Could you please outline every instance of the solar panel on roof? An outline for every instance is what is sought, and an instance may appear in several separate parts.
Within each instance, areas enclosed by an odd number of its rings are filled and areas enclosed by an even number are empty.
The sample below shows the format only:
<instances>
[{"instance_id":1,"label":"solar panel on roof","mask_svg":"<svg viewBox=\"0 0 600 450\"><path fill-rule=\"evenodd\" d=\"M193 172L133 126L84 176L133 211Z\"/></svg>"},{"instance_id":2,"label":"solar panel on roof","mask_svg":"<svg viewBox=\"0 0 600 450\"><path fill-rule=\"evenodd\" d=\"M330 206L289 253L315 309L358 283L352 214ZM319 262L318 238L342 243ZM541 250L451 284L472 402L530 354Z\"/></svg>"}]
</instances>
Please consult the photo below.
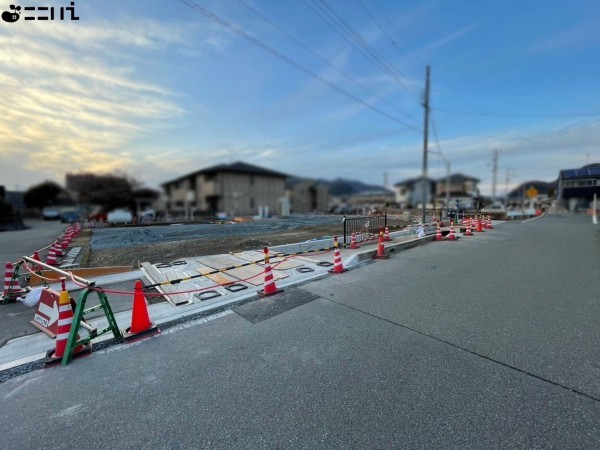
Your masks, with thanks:
<instances>
[{"instance_id":1,"label":"solar panel on roof","mask_svg":"<svg viewBox=\"0 0 600 450\"><path fill-rule=\"evenodd\" d=\"M600 176L600 168L590 168L589 170L591 174L591 175L596 176Z\"/></svg>"}]
</instances>

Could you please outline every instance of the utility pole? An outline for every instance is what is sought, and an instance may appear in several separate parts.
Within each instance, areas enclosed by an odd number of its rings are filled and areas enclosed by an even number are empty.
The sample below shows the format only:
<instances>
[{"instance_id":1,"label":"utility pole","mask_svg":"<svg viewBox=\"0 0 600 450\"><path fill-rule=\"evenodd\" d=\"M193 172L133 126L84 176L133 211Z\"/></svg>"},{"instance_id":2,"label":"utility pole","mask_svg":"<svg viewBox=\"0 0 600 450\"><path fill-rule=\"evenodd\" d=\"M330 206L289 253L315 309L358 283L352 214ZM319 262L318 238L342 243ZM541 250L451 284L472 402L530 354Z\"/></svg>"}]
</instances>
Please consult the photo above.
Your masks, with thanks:
<instances>
[{"instance_id":1,"label":"utility pole","mask_svg":"<svg viewBox=\"0 0 600 450\"><path fill-rule=\"evenodd\" d=\"M423 173L422 186L423 190L422 205L422 216L421 220L422 224L426 224L426 214L427 192L427 169L428 147L428 134L429 114L430 74L430 66L426 65L426 83L423 107L424 107L424 132L423 155Z\"/></svg>"},{"instance_id":2,"label":"utility pole","mask_svg":"<svg viewBox=\"0 0 600 450\"><path fill-rule=\"evenodd\" d=\"M447 174L446 185L446 207L449 211L450 207L450 180L451 166L450 161L446 161Z\"/></svg>"},{"instance_id":3,"label":"utility pole","mask_svg":"<svg viewBox=\"0 0 600 450\"><path fill-rule=\"evenodd\" d=\"M495 149L494 151L493 162L493 171L492 192L492 204L494 204L496 199L496 189L497 171L497 167L499 149Z\"/></svg>"}]
</instances>

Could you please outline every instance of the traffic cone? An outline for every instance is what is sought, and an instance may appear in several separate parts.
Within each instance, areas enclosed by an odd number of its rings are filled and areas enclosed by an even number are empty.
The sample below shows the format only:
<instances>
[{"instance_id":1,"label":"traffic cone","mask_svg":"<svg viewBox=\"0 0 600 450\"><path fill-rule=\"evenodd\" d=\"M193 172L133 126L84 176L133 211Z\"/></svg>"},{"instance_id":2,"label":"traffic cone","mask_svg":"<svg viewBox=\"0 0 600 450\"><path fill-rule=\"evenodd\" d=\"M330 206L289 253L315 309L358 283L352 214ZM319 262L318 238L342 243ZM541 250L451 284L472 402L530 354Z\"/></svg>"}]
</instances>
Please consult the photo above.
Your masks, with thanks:
<instances>
[{"instance_id":1,"label":"traffic cone","mask_svg":"<svg viewBox=\"0 0 600 450\"><path fill-rule=\"evenodd\" d=\"M484 231L483 228L481 220L482 219L478 216L476 220L477 220L477 232L482 232Z\"/></svg>"},{"instance_id":2,"label":"traffic cone","mask_svg":"<svg viewBox=\"0 0 600 450\"><path fill-rule=\"evenodd\" d=\"M60 241L57 239L53 244L53 246L55 253L57 257L61 257L65 255L64 254L62 251L62 248L60 244Z\"/></svg>"},{"instance_id":3,"label":"traffic cone","mask_svg":"<svg viewBox=\"0 0 600 450\"><path fill-rule=\"evenodd\" d=\"M493 225L492 224L491 215L488 215L487 223L486 224L486 228L489 229L494 229Z\"/></svg>"},{"instance_id":4,"label":"traffic cone","mask_svg":"<svg viewBox=\"0 0 600 450\"><path fill-rule=\"evenodd\" d=\"M264 247L265 259L265 268L264 275L265 273L264 283L264 287L262 291L257 292L258 297L264 297L272 295L284 291L281 289L277 289L272 271L267 247Z\"/></svg>"},{"instance_id":5,"label":"traffic cone","mask_svg":"<svg viewBox=\"0 0 600 450\"><path fill-rule=\"evenodd\" d=\"M473 235L471 229L471 220L469 217L466 221L466 225L465 236L471 236Z\"/></svg>"},{"instance_id":6,"label":"traffic cone","mask_svg":"<svg viewBox=\"0 0 600 450\"><path fill-rule=\"evenodd\" d=\"M355 232L352 232L351 239L351 243L350 248L353 249L357 249L361 247L357 244L356 236Z\"/></svg>"},{"instance_id":7,"label":"traffic cone","mask_svg":"<svg viewBox=\"0 0 600 450\"><path fill-rule=\"evenodd\" d=\"M385 248L383 242L383 229L380 229L378 244L377 253L372 257L375 259L385 259L389 257L390 256L385 253Z\"/></svg>"},{"instance_id":8,"label":"traffic cone","mask_svg":"<svg viewBox=\"0 0 600 450\"><path fill-rule=\"evenodd\" d=\"M5 266L5 272L4 285L3 298L18 297L24 294L20 284L17 278L13 279L14 275L14 266L12 262L7 262Z\"/></svg>"},{"instance_id":9,"label":"traffic cone","mask_svg":"<svg viewBox=\"0 0 600 450\"><path fill-rule=\"evenodd\" d=\"M456 240L455 230L454 227L454 223L452 219L450 222L450 230L449 234L447 238L449 240Z\"/></svg>"},{"instance_id":10,"label":"traffic cone","mask_svg":"<svg viewBox=\"0 0 600 450\"><path fill-rule=\"evenodd\" d=\"M334 248L335 246L334 255L334 265L333 269L329 270L330 273L343 273L345 270L343 266L342 261L341 255L339 250L339 246L337 238L337 236L334 236Z\"/></svg>"},{"instance_id":11,"label":"traffic cone","mask_svg":"<svg viewBox=\"0 0 600 450\"><path fill-rule=\"evenodd\" d=\"M442 237L440 222L437 222L436 235L436 240L439 241L443 240L443 235Z\"/></svg>"},{"instance_id":12,"label":"traffic cone","mask_svg":"<svg viewBox=\"0 0 600 450\"><path fill-rule=\"evenodd\" d=\"M73 312L69 295L65 288L66 278L61 278L62 285L62 289L60 293L58 304L59 314L56 338L55 349L48 351L46 355L45 364L51 364L61 361L67 350L68 339L70 334L73 320ZM91 351L91 345L85 345L81 344L73 350L73 356L79 355ZM78 334L76 340L81 339Z\"/></svg>"},{"instance_id":13,"label":"traffic cone","mask_svg":"<svg viewBox=\"0 0 600 450\"><path fill-rule=\"evenodd\" d=\"M66 234L62 236L61 241L61 248L64 254L65 253L66 253L70 243L66 235Z\"/></svg>"},{"instance_id":14,"label":"traffic cone","mask_svg":"<svg viewBox=\"0 0 600 450\"><path fill-rule=\"evenodd\" d=\"M391 239L389 229L387 225L385 228L384 239L384 241L391 241Z\"/></svg>"},{"instance_id":15,"label":"traffic cone","mask_svg":"<svg viewBox=\"0 0 600 450\"><path fill-rule=\"evenodd\" d=\"M132 313L131 326L124 330L124 340L130 340L137 337L160 331L157 326L152 323L149 316L146 299L143 293L143 288L141 280L137 280L135 284Z\"/></svg>"},{"instance_id":16,"label":"traffic cone","mask_svg":"<svg viewBox=\"0 0 600 450\"><path fill-rule=\"evenodd\" d=\"M475 217L471 218L470 219L470 223L471 231L473 234L476 230L476 228Z\"/></svg>"},{"instance_id":17,"label":"traffic cone","mask_svg":"<svg viewBox=\"0 0 600 450\"><path fill-rule=\"evenodd\" d=\"M54 266L57 266L58 264L54 247L51 247L48 253L46 260L46 264Z\"/></svg>"}]
</instances>

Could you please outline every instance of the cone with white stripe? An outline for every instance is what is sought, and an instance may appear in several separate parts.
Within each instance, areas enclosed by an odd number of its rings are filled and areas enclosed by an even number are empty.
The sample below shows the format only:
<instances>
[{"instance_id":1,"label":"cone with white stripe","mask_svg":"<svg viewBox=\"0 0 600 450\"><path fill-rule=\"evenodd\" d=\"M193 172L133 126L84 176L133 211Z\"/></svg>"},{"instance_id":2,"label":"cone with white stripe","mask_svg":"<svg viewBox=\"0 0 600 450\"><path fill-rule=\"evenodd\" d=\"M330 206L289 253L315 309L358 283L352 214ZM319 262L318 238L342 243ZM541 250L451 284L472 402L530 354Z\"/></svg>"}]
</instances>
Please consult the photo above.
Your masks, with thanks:
<instances>
[{"instance_id":1,"label":"cone with white stripe","mask_svg":"<svg viewBox=\"0 0 600 450\"><path fill-rule=\"evenodd\" d=\"M473 236L471 229L471 220L469 217L466 222L466 225L465 236Z\"/></svg>"},{"instance_id":2,"label":"cone with white stripe","mask_svg":"<svg viewBox=\"0 0 600 450\"><path fill-rule=\"evenodd\" d=\"M264 283L264 287L262 291L257 292L257 295L261 297L269 296L284 291L281 289L277 289L272 271L267 247L264 247L265 259L265 267L264 276L265 274Z\"/></svg>"},{"instance_id":3,"label":"cone with white stripe","mask_svg":"<svg viewBox=\"0 0 600 450\"><path fill-rule=\"evenodd\" d=\"M437 222L436 235L435 239L438 241L444 240L441 232L441 227L440 222Z\"/></svg>"},{"instance_id":4,"label":"cone with white stripe","mask_svg":"<svg viewBox=\"0 0 600 450\"><path fill-rule=\"evenodd\" d=\"M333 273L343 273L345 270L343 266L337 238L337 236L334 236L334 248L335 246L334 255L334 267L328 272Z\"/></svg>"},{"instance_id":5,"label":"cone with white stripe","mask_svg":"<svg viewBox=\"0 0 600 450\"><path fill-rule=\"evenodd\" d=\"M54 266L58 266L58 263L56 253L54 248L52 245L49 250L48 254L46 258L46 264Z\"/></svg>"},{"instance_id":6,"label":"cone with white stripe","mask_svg":"<svg viewBox=\"0 0 600 450\"><path fill-rule=\"evenodd\" d=\"M351 243L350 248L353 249L357 249L361 247L357 244L356 233L354 232L352 232L351 239Z\"/></svg>"},{"instance_id":7,"label":"cone with white stripe","mask_svg":"<svg viewBox=\"0 0 600 450\"><path fill-rule=\"evenodd\" d=\"M384 237L384 241L391 241L390 232L388 226L386 226L385 229Z\"/></svg>"},{"instance_id":8,"label":"cone with white stripe","mask_svg":"<svg viewBox=\"0 0 600 450\"><path fill-rule=\"evenodd\" d=\"M372 256L375 259L387 259L390 255L386 254L385 249L383 242L383 230L381 227L379 235L378 246L376 254Z\"/></svg>"},{"instance_id":9,"label":"cone with white stripe","mask_svg":"<svg viewBox=\"0 0 600 450\"><path fill-rule=\"evenodd\" d=\"M15 276L14 270L14 266L12 262L7 262L5 266L5 272L4 285L3 298L18 297L24 293L18 280Z\"/></svg>"},{"instance_id":10,"label":"cone with white stripe","mask_svg":"<svg viewBox=\"0 0 600 450\"><path fill-rule=\"evenodd\" d=\"M73 313L69 294L65 287L66 278L61 278L62 285L62 289L60 293L58 304L59 314L56 338L55 349L48 351L45 363L47 364L60 361L68 350L67 345L72 326L73 318ZM86 352L91 350L91 346L78 345L73 351L73 356ZM77 335L76 340L80 339L79 335Z\"/></svg>"},{"instance_id":11,"label":"cone with white stripe","mask_svg":"<svg viewBox=\"0 0 600 450\"><path fill-rule=\"evenodd\" d=\"M449 240L456 240L456 238L454 226L454 222L452 219L450 222L450 229L449 234L447 238Z\"/></svg>"}]
</instances>

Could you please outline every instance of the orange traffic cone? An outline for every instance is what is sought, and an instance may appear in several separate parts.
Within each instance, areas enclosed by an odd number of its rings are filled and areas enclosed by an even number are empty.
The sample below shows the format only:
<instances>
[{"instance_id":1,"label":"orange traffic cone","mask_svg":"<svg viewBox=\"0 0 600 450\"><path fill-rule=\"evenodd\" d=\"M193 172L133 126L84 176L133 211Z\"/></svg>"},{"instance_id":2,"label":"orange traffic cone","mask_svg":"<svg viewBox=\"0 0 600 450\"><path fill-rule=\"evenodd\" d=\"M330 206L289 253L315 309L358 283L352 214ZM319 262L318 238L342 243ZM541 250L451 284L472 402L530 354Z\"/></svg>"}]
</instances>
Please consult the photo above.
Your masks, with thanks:
<instances>
[{"instance_id":1,"label":"orange traffic cone","mask_svg":"<svg viewBox=\"0 0 600 450\"><path fill-rule=\"evenodd\" d=\"M5 266L5 272L4 285L3 298L18 297L24 294L18 279L13 279L14 275L14 267L12 262L7 262Z\"/></svg>"},{"instance_id":2,"label":"orange traffic cone","mask_svg":"<svg viewBox=\"0 0 600 450\"><path fill-rule=\"evenodd\" d=\"M436 240L439 241L443 240L443 235L442 237L440 222L437 222L436 235Z\"/></svg>"},{"instance_id":3,"label":"orange traffic cone","mask_svg":"<svg viewBox=\"0 0 600 450\"><path fill-rule=\"evenodd\" d=\"M450 230L449 234L447 238L449 240L456 240L455 230L454 227L454 223L452 219L450 222Z\"/></svg>"},{"instance_id":4,"label":"orange traffic cone","mask_svg":"<svg viewBox=\"0 0 600 450\"><path fill-rule=\"evenodd\" d=\"M465 236L471 236L473 235L471 231L471 218L467 219L466 224Z\"/></svg>"},{"instance_id":5,"label":"orange traffic cone","mask_svg":"<svg viewBox=\"0 0 600 450\"><path fill-rule=\"evenodd\" d=\"M477 217L477 232L482 232L484 231L481 219L480 217Z\"/></svg>"},{"instance_id":6,"label":"orange traffic cone","mask_svg":"<svg viewBox=\"0 0 600 450\"><path fill-rule=\"evenodd\" d=\"M375 259L385 259L389 257L390 256L385 253L385 248L383 242L383 229L380 229L378 245L377 252L373 257Z\"/></svg>"},{"instance_id":7,"label":"orange traffic cone","mask_svg":"<svg viewBox=\"0 0 600 450\"><path fill-rule=\"evenodd\" d=\"M137 280L135 284L132 312L131 326L124 330L124 340L130 340L137 337L151 333L155 333L160 331L157 326L152 323L149 316L146 299L143 293L143 288L141 280Z\"/></svg>"},{"instance_id":8,"label":"orange traffic cone","mask_svg":"<svg viewBox=\"0 0 600 450\"><path fill-rule=\"evenodd\" d=\"M56 338L55 349L48 351L44 363L49 364L55 363L61 361L67 350L67 344L71 332L73 317L73 312L69 295L65 288L66 278L61 278L62 288L59 298L58 305L59 312ZM73 356L79 355L91 351L91 345L82 345L76 347L73 351ZM80 335L76 335L76 341L80 339Z\"/></svg>"},{"instance_id":9,"label":"orange traffic cone","mask_svg":"<svg viewBox=\"0 0 600 450\"><path fill-rule=\"evenodd\" d=\"M330 273L343 273L345 270L343 266L342 261L341 255L339 250L339 246L337 238L337 236L334 236L334 248L335 246L334 255L334 265L333 269L329 270Z\"/></svg>"},{"instance_id":10,"label":"orange traffic cone","mask_svg":"<svg viewBox=\"0 0 600 450\"><path fill-rule=\"evenodd\" d=\"M265 273L264 286L263 291L256 292L259 297L264 297L276 294L283 291L282 289L277 289L272 271L267 247L264 247L265 259Z\"/></svg>"},{"instance_id":11,"label":"orange traffic cone","mask_svg":"<svg viewBox=\"0 0 600 450\"><path fill-rule=\"evenodd\" d=\"M351 239L351 243L350 248L353 249L357 249L361 247L357 244L356 236L355 232L352 232Z\"/></svg>"},{"instance_id":12,"label":"orange traffic cone","mask_svg":"<svg viewBox=\"0 0 600 450\"><path fill-rule=\"evenodd\" d=\"M387 225L385 228L384 239L384 241L391 241L391 239L389 229Z\"/></svg>"}]
</instances>

